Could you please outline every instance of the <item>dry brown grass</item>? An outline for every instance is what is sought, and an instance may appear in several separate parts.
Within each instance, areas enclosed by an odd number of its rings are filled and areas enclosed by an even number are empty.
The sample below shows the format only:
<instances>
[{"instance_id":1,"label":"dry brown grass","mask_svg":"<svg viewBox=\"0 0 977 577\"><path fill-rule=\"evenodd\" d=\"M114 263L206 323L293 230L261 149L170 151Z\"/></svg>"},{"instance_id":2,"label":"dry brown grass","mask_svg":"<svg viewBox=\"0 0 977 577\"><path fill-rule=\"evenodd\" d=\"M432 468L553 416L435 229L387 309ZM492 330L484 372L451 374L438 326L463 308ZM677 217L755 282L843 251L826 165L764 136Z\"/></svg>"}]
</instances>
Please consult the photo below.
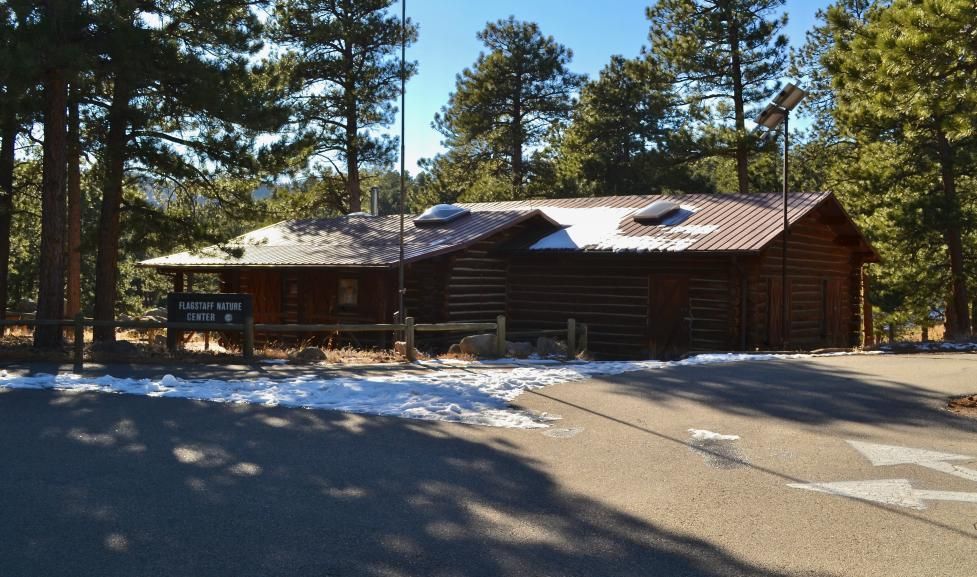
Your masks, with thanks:
<instances>
[{"instance_id":1,"label":"dry brown grass","mask_svg":"<svg viewBox=\"0 0 977 577\"><path fill-rule=\"evenodd\" d=\"M445 353L436 356L435 358L442 360L452 360L471 361L475 361L478 359L473 355L462 353Z\"/></svg>"},{"instance_id":2,"label":"dry brown grass","mask_svg":"<svg viewBox=\"0 0 977 577\"><path fill-rule=\"evenodd\" d=\"M945 332L945 328L943 324L939 324L929 329L928 334L928 340L935 341L943 340ZM920 327L916 327L900 336L900 340L911 341L922 341L922 330Z\"/></svg>"},{"instance_id":3,"label":"dry brown grass","mask_svg":"<svg viewBox=\"0 0 977 577\"><path fill-rule=\"evenodd\" d=\"M357 349L353 347L344 347L342 348L325 350L327 362L339 364L368 364L391 363L403 362L402 358L391 350L379 349Z\"/></svg>"},{"instance_id":4,"label":"dry brown grass","mask_svg":"<svg viewBox=\"0 0 977 577\"><path fill-rule=\"evenodd\" d=\"M117 330L117 340L131 343L135 348L129 353L90 350L92 341L92 329L85 329L86 361L132 363L157 363L161 364L192 363L212 363L225 364L242 362L240 348L233 346L224 347L216 333L211 333L209 342L203 333L185 333L180 351L170 352L166 349L165 330ZM0 360L25 361L69 362L73 360L73 331L66 330L65 346L59 351L42 351L33 349L33 331L24 327L12 327L0 341ZM362 348L348 345L340 347L319 347L325 354L327 363L348 365L365 364L391 364L404 362L403 358L390 349L376 348ZM309 346L317 346L312 339L287 346L282 343L268 343L255 351L255 359L288 360L297 352ZM441 354L434 358L470 361L475 360L471 355L459 354ZM432 358L419 351L417 356L422 359Z\"/></svg>"},{"instance_id":5,"label":"dry brown grass","mask_svg":"<svg viewBox=\"0 0 977 577\"><path fill-rule=\"evenodd\" d=\"M948 409L956 413L973 417L977 417L977 394L965 396L951 399L948 403Z\"/></svg>"}]
</instances>

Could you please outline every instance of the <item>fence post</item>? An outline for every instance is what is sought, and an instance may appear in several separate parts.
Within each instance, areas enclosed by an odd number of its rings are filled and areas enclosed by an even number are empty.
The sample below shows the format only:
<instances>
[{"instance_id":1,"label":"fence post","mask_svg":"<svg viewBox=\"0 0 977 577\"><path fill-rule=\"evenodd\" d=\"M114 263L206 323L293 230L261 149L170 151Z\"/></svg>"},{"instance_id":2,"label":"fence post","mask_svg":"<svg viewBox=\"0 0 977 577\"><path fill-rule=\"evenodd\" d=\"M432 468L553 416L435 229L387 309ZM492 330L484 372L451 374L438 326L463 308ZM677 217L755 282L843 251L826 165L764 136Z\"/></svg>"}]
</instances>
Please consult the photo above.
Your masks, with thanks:
<instances>
[{"instance_id":1,"label":"fence post","mask_svg":"<svg viewBox=\"0 0 977 577\"><path fill-rule=\"evenodd\" d=\"M567 322L567 360L573 360L576 356L576 320L570 317Z\"/></svg>"},{"instance_id":2,"label":"fence post","mask_svg":"<svg viewBox=\"0 0 977 577\"><path fill-rule=\"evenodd\" d=\"M498 357L504 357L506 353L506 317L503 315L498 315L496 321L497 326L496 329L496 353Z\"/></svg>"},{"instance_id":3,"label":"fence post","mask_svg":"<svg viewBox=\"0 0 977 577\"><path fill-rule=\"evenodd\" d=\"M74 363L73 372L79 374L83 371L84 341L84 334L83 315L79 313L74 316L74 341L73 345L74 353Z\"/></svg>"},{"instance_id":4,"label":"fence post","mask_svg":"<svg viewBox=\"0 0 977 577\"><path fill-rule=\"evenodd\" d=\"M405 320L405 355L408 361L414 363L417 359L415 344L415 318L409 315Z\"/></svg>"},{"instance_id":5,"label":"fence post","mask_svg":"<svg viewBox=\"0 0 977 577\"><path fill-rule=\"evenodd\" d=\"M255 335L254 330L254 316L249 312L245 314L243 332L243 355L245 360L251 361L254 356Z\"/></svg>"}]
</instances>

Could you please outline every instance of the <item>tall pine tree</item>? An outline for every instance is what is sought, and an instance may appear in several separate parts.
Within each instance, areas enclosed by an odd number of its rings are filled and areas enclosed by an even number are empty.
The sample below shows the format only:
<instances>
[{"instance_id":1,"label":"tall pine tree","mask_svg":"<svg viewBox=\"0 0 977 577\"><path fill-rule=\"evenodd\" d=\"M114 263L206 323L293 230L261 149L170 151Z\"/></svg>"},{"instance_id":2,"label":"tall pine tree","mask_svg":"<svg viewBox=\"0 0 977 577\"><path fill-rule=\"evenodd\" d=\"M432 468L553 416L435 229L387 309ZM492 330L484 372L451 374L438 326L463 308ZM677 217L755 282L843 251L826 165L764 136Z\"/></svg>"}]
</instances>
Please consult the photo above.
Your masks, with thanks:
<instances>
[{"instance_id":1,"label":"tall pine tree","mask_svg":"<svg viewBox=\"0 0 977 577\"><path fill-rule=\"evenodd\" d=\"M64 314L65 277L64 238L66 219L66 204L65 199L67 152L66 116L69 79L71 75L77 44L82 34L82 4L76 0L49 0L41 3L38 30L43 41L43 58L41 62L43 93L43 158L41 234L37 320L61 320ZM34 330L34 345L39 348L54 348L62 345L62 327L41 325Z\"/></svg>"},{"instance_id":2,"label":"tall pine tree","mask_svg":"<svg viewBox=\"0 0 977 577\"><path fill-rule=\"evenodd\" d=\"M98 232L95 289L95 318L101 320L113 319L118 300L119 276L120 219L127 181L163 183L163 188L185 189L188 182L212 183L216 168L230 174L250 174L254 166L251 146L257 129L274 130L283 117L271 90L258 81L252 60L262 47L260 35L262 28L256 9L263 3L251 0L151 1L108 0L97 4L95 40L102 60L96 76L98 88L93 99L104 112L93 125L104 144L98 152L102 179L102 199ZM97 328L95 340L114 341L114 329Z\"/></svg>"},{"instance_id":3,"label":"tall pine tree","mask_svg":"<svg viewBox=\"0 0 977 577\"><path fill-rule=\"evenodd\" d=\"M735 157L739 193L749 192L749 161L755 146L746 128L746 121L755 111L752 106L765 103L776 90L787 61L787 38L779 33L788 20L786 14L775 14L784 4L784 0L660 0L646 11L650 24L650 53L671 72L683 93L691 116L700 121L699 140L707 155Z\"/></svg>"},{"instance_id":4,"label":"tall pine tree","mask_svg":"<svg viewBox=\"0 0 977 577\"><path fill-rule=\"evenodd\" d=\"M509 197L520 198L524 193L535 172L530 150L542 144L549 134L569 121L576 93L585 78L568 70L573 53L550 36L544 36L535 23L521 22L510 17L489 24L477 35L489 51L480 55L472 68L464 70L457 78L455 91L435 119L434 126L444 137L448 152L435 160L434 164L462 166L469 175L488 170L495 176L509 181ZM434 171L452 170L447 166L439 166Z\"/></svg>"},{"instance_id":5,"label":"tall pine tree","mask_svg":"<svg viewBox=\"0 0 977 577\"><path fill-rule=\"evenodd\" d=\"M362 208L362 173L364 169L375 170L389 167L396 157L396 139L376 132L392 124L396 110L393 102L400 92L400 48L402 42L413 43L417 37L417 27L409 21L403 31L400 20L389 11L395 0L288 0L278 4L272 37L289 51L293 66L293 91L290 100L294 107L293 126L307 134L305 154L311 162L324 161L329 168L317 170L319 178L335 177L342 181L342 193L331 199L332 208L342 212L359 212ZM416 63L406 63L405 73L408 78L416 72Z\"/></svg>"},{"instance_id":6,"label":"tall pine tree","mask_svg":"<svg viewBox=\"0 0 977 577\"><path fill-rule=\"evenodd\" d=\"M689 185L684 168L675 164L689 137L679 99L669 74L654 60L646 58L629 59L614 55L597 78L584 85L570 125L562 139L558 164L559 178L565 189L588 195L627 194L644 194L684 188Z\"/></svg>"},{"instance_id":7,"label":"tall pine tree","mask_svg":"<svg viewBox=\"0 0 977 577\"><path fill-rule=\"evenodd\" d=\"M950 335L960 337L971 333L965 236L974 223L968 208L974 201L973 179L977 176L977 69L977 55L972 40L977 32L977 6L967 0L897 0L887 7L879 7L869 12L865 25L847 42L837 44L824 59L832 75L837 104L836 116L843 128L863 146L892 141L905 150L904 161L896 168L917 181L919 194L913 211L929 230L940 231L950 273L947 306Z\"/></svg>"},{"instance_id":8,"label":"tall pine tree","mask_svg":"<svg viewBox=\"0 0 977 577\"><path fill-rule=\"evenodd\" d=\"M36 94L35 86L38 72L37 52L29 37L36 31L29 24L33 10L27 2L0 4L0 318L5 318L8 305L8 284L15 188L14 178L17 142L24 130L30 110L31 94Z\"/></svg>"}]
</instances>

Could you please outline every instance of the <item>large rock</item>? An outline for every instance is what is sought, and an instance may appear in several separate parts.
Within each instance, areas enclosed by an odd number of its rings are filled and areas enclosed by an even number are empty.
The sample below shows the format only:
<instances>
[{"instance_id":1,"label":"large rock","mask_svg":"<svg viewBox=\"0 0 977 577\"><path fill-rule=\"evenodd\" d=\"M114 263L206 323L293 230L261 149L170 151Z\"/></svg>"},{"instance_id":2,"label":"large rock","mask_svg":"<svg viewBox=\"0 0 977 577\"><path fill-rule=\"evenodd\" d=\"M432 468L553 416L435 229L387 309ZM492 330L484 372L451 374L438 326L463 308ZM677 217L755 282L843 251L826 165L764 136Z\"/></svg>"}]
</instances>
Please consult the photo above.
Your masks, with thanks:
<instances>
[{"instance_id":1,"label":"large rock","mask_svg":"<svg viewBox=\"0 0 977 577\"><path fill-rule=\"evenodd\" d=\"M448 354L458 356L463 354L459 343L455 343L450 346L448 350Z\"/></svg>"},{"instance_id":2,"label":"large rock","mask_svg":"<svg viewBox=\"0 0 977 577\"><path fill-rule=\"evenodd\" d=\"M533 354L534 350L532 344L527 342L506 342L506 356L521 359L526 358Z\"/></svg>"},{"instance_id":3,"label":"large rock","mask_svg":"<svg viewBox=\"0 0 977 577\"><path fill-rule=\"evenodd\" d=\"M104 342L96 341L90 345L89 349L92 353L116 355L126 355L124 356L136 355L139 353L139 349L134 343L123 340L116 340L118 341Z\"/></svg>"},{"instance_id":4,"label":"large rock","mask_svg":"<svg viewBox=\"0 0 977 577\"><path fill-rule=\"evenodd\" d=\"M300 363L312 363L325 361L327 357L326 353L317 347L307 347L298 351L291 356L293 360Z\"/></svg>"},{"instance_id":5,"label":"large rock","mask_svg":"<svg viewBox=\"0 0 977 577\"><path fill-rule=\"evenodd\" d=\"M154 308L146 311L140 316L139 320L151 322L167 322L167 310L164 308Z\"/></svg>"},{"instance_id":6,"label":"large rock","mask_svg":"<svg viewBox=\"0 0 977 577\"><path fill-rule=\"evenodd\" d=\"M394 341L394 350L395 354L403 358L407 359L407 345L405 341ZM417 350L415 347L414 352L414 358L417 358Z\"/></svg>"},{"instance_id":7,"label":"large rock","mask_svg":"<svg viewBox=\"0 0 977 577\"><path fill-rule=\"evenodd\" d=\"M479 357L488 357L497 356L495 347L496 343L496 335L492 334L480 334L467 336L462 339L459 344L462 353Z\"/></svg>"},{"instance_id":8,"label":"large rock","mask_svg":"<svg viewBox=\"0 0 977 577\"><path fill-rule=\"evenodd\" d=\"M536 351L538 355L542 357L557 356L565 356L567 351L565 344L549 337L541 336L537 340Z\"/></svg>"}]
</instances>

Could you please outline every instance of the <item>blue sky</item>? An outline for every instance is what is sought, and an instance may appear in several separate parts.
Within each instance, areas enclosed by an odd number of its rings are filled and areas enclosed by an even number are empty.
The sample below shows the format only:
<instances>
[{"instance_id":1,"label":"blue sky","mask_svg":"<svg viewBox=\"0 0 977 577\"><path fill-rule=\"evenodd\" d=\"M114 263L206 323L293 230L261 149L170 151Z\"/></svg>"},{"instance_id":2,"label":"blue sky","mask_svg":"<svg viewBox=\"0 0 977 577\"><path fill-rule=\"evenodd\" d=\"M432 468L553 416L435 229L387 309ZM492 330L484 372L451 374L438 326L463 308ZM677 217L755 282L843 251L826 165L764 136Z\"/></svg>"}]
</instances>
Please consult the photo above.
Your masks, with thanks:
<instances>
[{"instance_id":1,"label":"blue sky","mask_svg":"<svg viewBox=\"0 0 977 577\"><path fill-rule=\"evenodd\" d=\"M415 174L417 159L433 156L441 150L439 134L430 126L435 113L445 104L454 87L456 74L473 64L483 47L475 37L488 21L514 15L517 19L537 22L543 32L573 50L572 70L595 77L612 55L636 56L647 41L648 25L643 13L651 1L623 0L587 1L579 0L407 0L408 16L420 25L419 41L407 50L407 59L419 61L419 74L409 81L407 88L406 141L406 169ZM788 0L786 9L790 17L786 33L794 46L802 44L806 30L814 23L817 9L828 4L827 0ZM399 132L399 118L392 130ZM399 15L401 9L398 3L394 8Z\"/></svg>"}]
</instances>

